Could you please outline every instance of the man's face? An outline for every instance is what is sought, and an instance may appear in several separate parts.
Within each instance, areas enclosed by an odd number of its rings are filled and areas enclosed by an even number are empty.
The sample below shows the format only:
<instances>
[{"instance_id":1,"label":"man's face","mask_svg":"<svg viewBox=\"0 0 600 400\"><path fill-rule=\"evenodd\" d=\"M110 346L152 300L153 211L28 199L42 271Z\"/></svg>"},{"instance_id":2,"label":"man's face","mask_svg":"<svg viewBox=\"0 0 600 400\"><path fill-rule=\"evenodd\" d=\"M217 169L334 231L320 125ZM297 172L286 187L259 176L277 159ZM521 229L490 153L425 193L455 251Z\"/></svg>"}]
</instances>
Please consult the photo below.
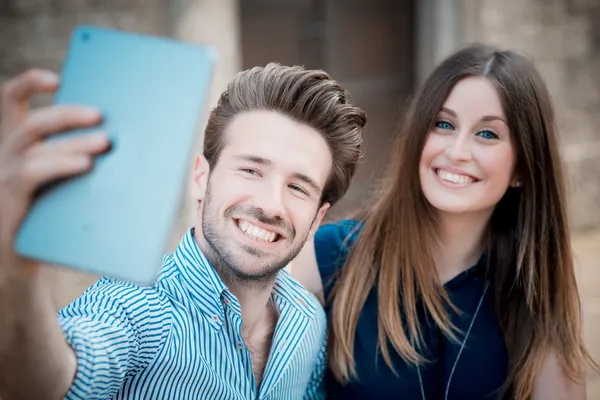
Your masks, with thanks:
<instances>
[{"instance_id":1,"label":"man's face","mask_svg":"<svg viewBox=\"0 0 600 400\"><path fill-rule=\"evenodd\" d=\"M327 143L319 132L288 117L272 111L252 111L239 114L230 123L225 134L226 143L215 166L210 171L206 160L201 156L197 161L194 176L195 197L201 201L197 225L202 227L201 231L196 230L196 240L216 268L233 279L245 282L257 282L268 281L282 268L297 255L309 235L315 232L330 204L320 206L320 199L332 167L332 157Z\"/></svg>"}]
</instances>

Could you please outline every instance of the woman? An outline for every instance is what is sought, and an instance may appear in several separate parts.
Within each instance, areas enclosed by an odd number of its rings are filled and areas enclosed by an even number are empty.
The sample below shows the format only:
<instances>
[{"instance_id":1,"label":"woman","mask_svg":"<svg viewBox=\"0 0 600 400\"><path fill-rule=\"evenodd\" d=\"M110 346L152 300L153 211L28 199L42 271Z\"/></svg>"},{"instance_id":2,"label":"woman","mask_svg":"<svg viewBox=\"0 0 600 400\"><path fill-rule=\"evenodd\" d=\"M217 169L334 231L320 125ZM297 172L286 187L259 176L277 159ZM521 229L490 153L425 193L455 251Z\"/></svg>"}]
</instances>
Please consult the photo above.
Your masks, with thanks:
<instances>
[{"instance_id":1,"label":"woman","mask_svg":"<svg viewBox=\"0 0 600 400\"><path fill-rule=\"evenodd\" d=\"M399 132L389 166L380 189L367 208L355 219L322 226L294 262L293 272L306 287L324 297L331 327L327 384L329 398L476 399L585 399L584 372L586 361L595 366L581 339L580 307L574 272L565 205L566 196L549 93L530 61L510 51L503 52L481 45L469 46L450 56L433 72L415 98Z\"/></svg>"}]
</instances>

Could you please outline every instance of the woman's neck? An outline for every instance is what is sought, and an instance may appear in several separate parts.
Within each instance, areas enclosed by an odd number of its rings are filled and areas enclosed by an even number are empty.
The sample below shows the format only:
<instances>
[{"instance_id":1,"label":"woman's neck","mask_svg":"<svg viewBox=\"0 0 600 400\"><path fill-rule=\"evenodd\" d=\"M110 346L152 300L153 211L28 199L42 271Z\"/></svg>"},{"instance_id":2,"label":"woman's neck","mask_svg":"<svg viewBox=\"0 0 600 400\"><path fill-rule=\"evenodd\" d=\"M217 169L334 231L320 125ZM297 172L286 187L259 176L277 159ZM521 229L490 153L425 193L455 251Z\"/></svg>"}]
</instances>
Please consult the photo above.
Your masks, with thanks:
<instances>
[{"instance_id":1,"label":"woman's neck","mask_svg":"<svg viewBox=\"0 0 600 400\"><path fill-rule=\"evenodd\" d=\"M472 214L468 215L446 214L440 213L438 216L439 228L438 237L439 241L437 246L433 249L433 256L441 283L445 283L469 268L476 264L484 250L485 244L485 236L487 228L491 215Z\"/></svg>"}]
</instances>

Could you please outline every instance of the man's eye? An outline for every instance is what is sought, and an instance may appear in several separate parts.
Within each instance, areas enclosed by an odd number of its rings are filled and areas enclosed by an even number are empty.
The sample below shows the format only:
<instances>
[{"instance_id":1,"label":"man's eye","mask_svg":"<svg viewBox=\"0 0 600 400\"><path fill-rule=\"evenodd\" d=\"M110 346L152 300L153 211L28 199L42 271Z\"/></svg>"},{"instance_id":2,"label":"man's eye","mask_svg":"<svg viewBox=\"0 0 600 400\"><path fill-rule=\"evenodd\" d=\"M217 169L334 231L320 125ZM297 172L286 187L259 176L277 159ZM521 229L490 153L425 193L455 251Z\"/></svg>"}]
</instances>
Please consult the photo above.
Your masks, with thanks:
<instances>
[{"instance_id":1,"label":"man's eye","mask_svg":"<svg viewBox=\"0 0 600 400\"><path fill-rule=\"evenodd\" d=\"M290 188L296 191L297 191L302 194L307 195L309 194L304 190L304 189L299 186L295 185L289 185Z\"/></svg>"},{"instance_id":2,"label":"man's eye","mask_svg":"<svg viewBox=\"0 0 600 400\"><path fill-rule=\"evenodd\" d=\"M247 174L257 176L261 175L259 173L259 172L253 169L245 168L243 168L239 170Z\"/></svg>"}]
</instances>

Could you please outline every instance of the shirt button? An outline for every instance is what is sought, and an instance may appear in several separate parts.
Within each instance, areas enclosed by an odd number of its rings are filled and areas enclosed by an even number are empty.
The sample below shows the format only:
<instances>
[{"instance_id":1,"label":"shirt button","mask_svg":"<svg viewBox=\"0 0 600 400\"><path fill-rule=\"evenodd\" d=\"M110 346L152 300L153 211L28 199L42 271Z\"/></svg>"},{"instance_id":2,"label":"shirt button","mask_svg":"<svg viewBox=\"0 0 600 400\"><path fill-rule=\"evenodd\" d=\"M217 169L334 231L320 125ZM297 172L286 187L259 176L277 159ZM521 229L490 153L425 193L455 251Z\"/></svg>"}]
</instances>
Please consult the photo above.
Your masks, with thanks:
<instances>
[{"instance_id":1,"label":"shirt button","mask_svg":"<svg viewBox=\"0 0 600 400\"><path fill-rule=\"evenodd\" d=\"M224 301L227 305L228 304L230 303L228 299L224 299L226 300Z\"/></svg>"},{"instance_id":2,"label":"shirt button","mask_svg":"<svg viewBox=\"0 0 600 400\"><path fill-rule=\"evenodd\" d=\"M242 342L238 341L238 343L237 344L239 349L243 348L243 346Z\"/></svg>"},{"instance_id":3,"label":"shirt button","mask_svg":"<svg viewBox=\"0 0 600 400\"><path fill-rule=\"evenodd\" d=\"M214 321L217 321L218 319L217 315L213 315L213 317L212 317Z\"/></svg>"}]
</instances>

